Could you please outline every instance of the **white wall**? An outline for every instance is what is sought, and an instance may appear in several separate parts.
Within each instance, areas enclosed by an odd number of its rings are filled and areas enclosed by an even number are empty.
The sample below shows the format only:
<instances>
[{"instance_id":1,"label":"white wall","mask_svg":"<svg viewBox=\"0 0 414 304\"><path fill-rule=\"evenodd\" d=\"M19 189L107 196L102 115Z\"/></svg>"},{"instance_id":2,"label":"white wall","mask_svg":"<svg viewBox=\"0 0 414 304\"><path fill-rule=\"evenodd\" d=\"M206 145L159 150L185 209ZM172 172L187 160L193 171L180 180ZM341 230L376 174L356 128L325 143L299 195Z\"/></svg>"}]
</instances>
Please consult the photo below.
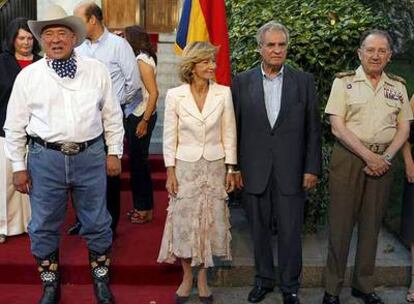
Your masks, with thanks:
<instances>
[{"instance_id":1,"label":"white wall","mask_svg":"<svg viewBox=\"0 0 414 304\"><path fill-rule=\"evenodd\" d=\"M82 0L38 0L37 3L37 15L38 19L42 19L48 7L53 4L57 4L62 6L68 14L68 15L72 15L73 13L73 9L77 3L78 3ZM102 5L102 1L100 0L93 0L100 6Z\"/></svg>"}]
</instances>

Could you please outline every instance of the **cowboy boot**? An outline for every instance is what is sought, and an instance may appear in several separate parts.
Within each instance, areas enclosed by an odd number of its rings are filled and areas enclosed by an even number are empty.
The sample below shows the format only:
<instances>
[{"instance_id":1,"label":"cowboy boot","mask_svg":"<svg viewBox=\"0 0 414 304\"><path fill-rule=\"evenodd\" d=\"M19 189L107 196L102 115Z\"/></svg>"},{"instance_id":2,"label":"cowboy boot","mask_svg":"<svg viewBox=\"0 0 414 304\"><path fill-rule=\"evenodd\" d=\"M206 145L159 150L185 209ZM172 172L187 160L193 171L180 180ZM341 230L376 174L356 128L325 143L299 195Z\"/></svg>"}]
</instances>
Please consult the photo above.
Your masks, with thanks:
<instances>
[{"instance_id":1,"label":"cowboy boot","mask_svg":"<svg viewBox=\"0 0 414 304\"><path fill-rule=\"evenodd\" d=\"M60 279L58 268L59 253L57 249L55 252L44 258L35 257L38 265L38 270L40 274L40 278L42 282L43 288L43 293L41 298L37 304L55 304L59 303L61 294Z\"/></svg>"},{"instance_id":2,"label":"cowboy boot","mask_svg":"<svg viewBox=\"0 0 414 304\"><path fill-rule=\"evenodd\" d=\"M93 280L95 296L98 304L114 304L115 302L114 298L109 286L109 270L110 260L109 256L110 250L108 250L102 254L89 250L89 260L91 268L91 272Z\"/></svg>"}]
</instances>

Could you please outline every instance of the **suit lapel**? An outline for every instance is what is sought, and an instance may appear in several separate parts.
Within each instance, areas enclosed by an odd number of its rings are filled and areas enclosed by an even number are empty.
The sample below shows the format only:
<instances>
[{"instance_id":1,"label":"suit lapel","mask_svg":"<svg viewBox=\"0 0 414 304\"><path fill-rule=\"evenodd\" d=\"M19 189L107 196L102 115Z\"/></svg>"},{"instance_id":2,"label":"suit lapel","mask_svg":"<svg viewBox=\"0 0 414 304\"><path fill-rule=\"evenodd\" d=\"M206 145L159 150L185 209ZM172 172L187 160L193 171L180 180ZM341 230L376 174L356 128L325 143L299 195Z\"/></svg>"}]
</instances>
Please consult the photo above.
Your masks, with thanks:
<instances>
[{"instance_id":1,"label":"suit lapel","mask_svg":"<svg viewBox=\"0 0 414 304\"><path fill-rule=\"evenodd\" d=\"M177 98L181 99L180 100L180 104L184 110L194 117L202 121L204 120L202 115L197 107L196 103L191 93L190 86L189 84L185 84L182 86L182 90L181 92L177 94Z\"/></svg>"},{"instance_id":2,"label":"suit lapel","mask_svg":"<svg viewBox=\"0 0 414 304\"><path fill-rule=\"evenodd\" d=\"M203 119L207 118L210 114L214 112L218 105L222 102L223 98L218 98L221 93L219 89L218 91L218 86L215 82L211 82L209 86L209 89L202 112L201 112Z\"/></svg>"},{"instance_id":3,"label":"suit lapel","mask_svg":"<svg viewBox=\"0 0 414 304\"><path fill-rule=\"evenodd\" d=\"M286 117L288 112L294 101L297 90L297 85L290 67L285 64L283 74L284 72L283 79L282 89L281 102L280 111L277 119L273 128L274 129L278 128L283 121Z\"/></svg>"},{"instance_id":4,"label":"suit lapel","mask_svg":"<svg viewBox=\"0 0 414 304\"><path fill-rule=\"evenodd\" d=\"M260 65L259 65L254 72L251 77L249 85L250 99L252 102L257 114L259 118L258 120L263 123L264 127L269 130L271 129L271 125L270 125L266 110L264 95L263 81L263 77Z\"/></svg>"}]
</instances>

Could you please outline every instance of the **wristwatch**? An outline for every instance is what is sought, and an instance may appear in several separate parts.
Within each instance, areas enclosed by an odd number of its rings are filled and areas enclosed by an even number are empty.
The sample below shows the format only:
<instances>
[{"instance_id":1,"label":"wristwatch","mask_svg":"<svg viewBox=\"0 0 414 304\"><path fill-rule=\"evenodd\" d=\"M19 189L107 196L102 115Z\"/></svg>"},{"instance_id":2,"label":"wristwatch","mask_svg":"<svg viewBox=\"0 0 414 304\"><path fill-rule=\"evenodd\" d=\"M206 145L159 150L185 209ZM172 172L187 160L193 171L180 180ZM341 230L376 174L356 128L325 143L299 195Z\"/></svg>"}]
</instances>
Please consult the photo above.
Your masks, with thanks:
<instances>
[{"instance_id":1,"label":"wristwatch","mask_svg":"<svg viewBox=\"0 0 414 304\"><path fill-rule=\"evenodd\" d=\"M240 171L233 168L234 167L229 167L227 170L227 174L236 174L240 173Z\"/></svg>"},{"instance_id":2,"label":"wristwatch","mask_svg":"<svg viewBox=\"0 0 414 304\"><path fill-rule=\"evenodd\" d=\"M382 156L386 162L390 165L391 165L392 161L392 156L388 153L384 154Z\"/></svg>"}]
</instances>

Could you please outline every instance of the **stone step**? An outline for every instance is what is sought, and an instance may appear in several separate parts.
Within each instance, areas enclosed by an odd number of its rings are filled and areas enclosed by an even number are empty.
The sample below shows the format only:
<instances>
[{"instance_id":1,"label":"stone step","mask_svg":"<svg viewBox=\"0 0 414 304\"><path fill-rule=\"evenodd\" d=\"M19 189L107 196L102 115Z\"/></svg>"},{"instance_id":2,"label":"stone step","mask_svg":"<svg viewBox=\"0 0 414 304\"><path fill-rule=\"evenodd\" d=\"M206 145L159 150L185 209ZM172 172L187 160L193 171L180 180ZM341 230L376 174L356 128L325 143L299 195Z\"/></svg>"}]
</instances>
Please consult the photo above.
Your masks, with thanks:
<instances>
[{"instance_id":1,"label":"stone step","mask_svg":"<svg viewBox=\"0 0 414 304\"><path fill-rule=\"evenodd\" d=\"M166 55L173 55L171 59L175 59L179 58L176 56L175 50L175 46L174 44L166 43L158 43L157 48L157 54L160 56L158 57L162 57Z\"/></svg>"},{"instance_id":2,"label":"stone step","mask_svg":"<svg viewBox=\"0 0 414 304\"><path fill-rule=\"evenodd\" d=\"M160 57L164 57L167 55L171 55L170 59L172 60L176 60L179 58L176 54L175 44L165 43L158 43L157 48L157 55Z\"/></svg>"},{"instance_id":3,"label":"stone step","mask_svg":"<svg viewBox=\"0 0 414 304\"><path fill-rule=\"evenodd\" d=\"M164 103L167 90L179 85L179 80L177 74L177 67L178 57L175 55L174 48L175 35L165 34L160 34L159 39L160 43L158 45L158 64L157 68L158 72L157 78L157 82L159 90L159 96L157 106L158 119L152 135L150 146L150 153L162 153L162 126L164 115Z\"/></svg>"},{"instance_id":4,"label":"stone step","mask_svg":"<svg viewBox=\"0 0 414 304\"><path fill-rule=\"evenodd\" d=\"M213 268L211 274L211 278L215 286L244 286L253 284L255 274L252 242L247 221L244 212L241 208L231 208L232 246L233 261L231 265L218 261L217 263L220 267ZM409 251L390 233L384 228L382 228L379 236L376 263L376 268L374 279L377 286L381 285L386 286L404 286L409 283L410 277L411 260ZM328 242L327 240L328 234L326 229L316 234L306 235L303 236L303 263L302 286L307 287L319 287L323 286ZM349 286L350 284L356 248L357 236L357 230L355 230L351 244L344 286ZM277 236L275 236L273 241L274 247L274 255L275 265L277 265L277 245L276 247Z\"/></svg>"},{"instance_id":5,"label":"stone step","mask_svg":"<svg viewBox=\"0 0 414 304\"><path fill-rule=\"evenodd\" d=\"M165 87L159 87L159 95L157 104L157 108L164 108L166 94L169 88L168 86L168 88L164 86Z\"/></svg>"},{"instance_id":6,"label":"stone step","mask_svg":"<svg viewBox=\"0 0 414 304\"><path fill-rule=\"evenodd\" d=\"M157 77L157 82L158 84L168 88L168 89L173 87L179 85L179 80L177 74L178 73L166 73L162 74L159 74Z\"/></svg>"},{"instance_id":7,"label":"stone step","mask_svg":"<svg viewBox=\"0 0 414 304\"><path fill-rule=\"evenodd\" d=\"M175 64L179 62L179 58L175 55L175 53L160 54L158 53L159 58L157 62L159 66L165 63L168 64L173 63ZM160 56L161 54L163 56Z\"/></svg>"},{"instance_id":8,"label":"stone step","mask_svg":"<svg viewBox=\"0 0 414 304\"><path fill-rule=\"evenodd\" d=\"M158 154L162 153L162 141L151 141L151 143L149 149L149 153L152 154Z\"/></svg>"},{"instance_id":9,"label":"stone step","mask_svg":"<svg viewBox=\"0 0 414 304\"><path fill-rule=\"evenodd\" d=\"M159 102L157 105L157 121L156 125L160 124L163 121L164 117L164 110L165 108L164 103Z\"/></svg>"},{"instance_id":10,"label":"stone step","mask_svg":"<svg viewBox=\"0 0 414 304\"><path fill-rule=\"evenodd\" d=\"M249 287L220 287L212 288L212 292L214 296L215 303L224 304L236 304L247 303L247 296L251 289L250 285ZM404 287L396 287L390 288L384 287L380 287L375 289L377 293L386 304L400 304L405 303L405 296L408 289ZM310 304L321 304L324 291L322 288L302 288L299 292L299 296L301 303ZM350 288L344 288L340 297L341 304L362 304L362 301L352 296ZM275 291L268 294L261 304L283 304L283 299L279 290L275 289ZM196 304L200 303L195 289L194 289L187 304Z\"/></svg>"},{"instance_id":11,"label":"stone step","mask_svg":"<svg viewBox=\"0 0 414 304\"><path fill-rule=\"evenodd\" d=\"M171 44L175 43L176 33L160 33L159 36L159 42L164 43L171 43Z\"/></svg>"},{"instance_id":12,"label":"stone step","mask_svg":"<svg viewBox=\"0 0 414 304\"><path fill-rule=\"evenodd\" d=\"M159 63L157 68L159 71L163 71L164 72L160 75L173 75L177 76L178 69L177 68L177 62L176 62L170 61L172 62L163 62ZM158 78L157 76L157 80L159 80Z\"/></svg>"},{"instance_id":13,"label":"stone step","mask_svg":"<svg viewBox=\"0 0 414 304\"><path fill-rule=\"evenodd\" d=\"M161 123L156 125L154 129L152 134L151 143L162 142L163 128L162 121Z\"/></svg>"}]
</instances>

